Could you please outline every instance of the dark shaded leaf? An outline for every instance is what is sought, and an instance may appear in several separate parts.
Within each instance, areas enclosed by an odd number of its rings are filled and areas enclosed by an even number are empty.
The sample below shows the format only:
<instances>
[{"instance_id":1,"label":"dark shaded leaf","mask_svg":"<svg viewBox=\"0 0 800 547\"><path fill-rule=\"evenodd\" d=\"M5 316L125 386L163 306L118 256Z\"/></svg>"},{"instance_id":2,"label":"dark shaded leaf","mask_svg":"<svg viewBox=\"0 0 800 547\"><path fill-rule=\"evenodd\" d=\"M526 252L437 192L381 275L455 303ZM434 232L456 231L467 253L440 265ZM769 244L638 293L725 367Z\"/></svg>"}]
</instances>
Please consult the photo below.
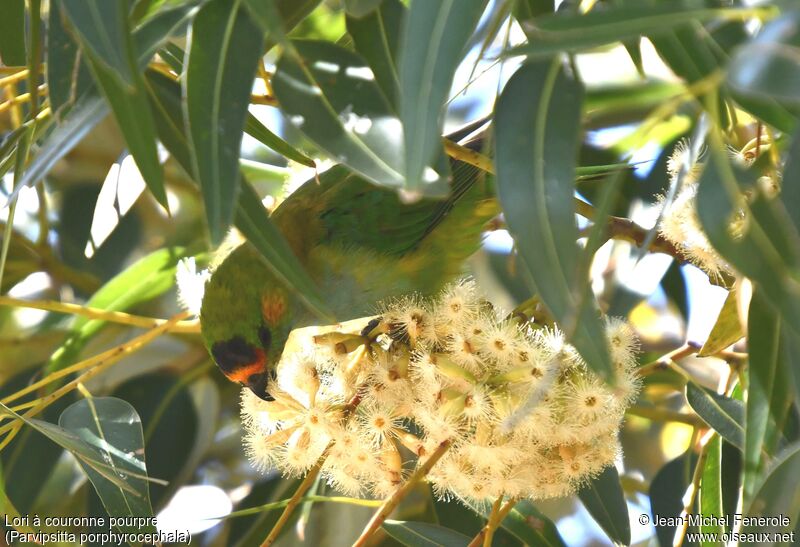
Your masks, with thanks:
<instances>
[{"instance_id":1,"label":"dark shaded leaf","mask_svg":"<svg viewBox=\"0 0 800 547\"><path fill-rule=\"evenodd\" d=\"M73 77L76 65L79 61L79 54L77 45L67 31L60 8L60 0L51 0L48 18L46 60L47 58L46 72L50 104L52 111L58 113L63 106L71 102L73 89Z\"/></svg>"},{"instance_id":2,"label":"dark shaded leaf","mask_svg":"<svg viewBox=\"0 0 800 547\"><path fill-rule=\"evenodd\" d=\"M102 0L61 0L62 9L76 31L79 40L87 52L112 75L120 80L119 85L136 87L136 69L133 61L127 17L127 2L109 2Z\"/></svg>"},{"instance_id":3,"label":"dark shaded leaf","mask_svg":"<svg viewBox=\"0 0 800 547\"><path fill-rule=\"evenodd\" d=\"M135 409L128 402L112 397L82 399L69 407L60 415L59 426L74 434L89 446L110 466L113 472L129 486L130 491L110 482L91 465L79 458L79 462L92 483L110 517L154 517L150 502L144 451L144 442L141 421ZM117 526L122 533L153 533L157 531L153 524L141 526Z\"/></svg>"},{"instance_id":4,"label":"dark shaded leaf","mask_svg":"<svg viewBox=\"0 0 800 547\"><path fill-rule=\"evenodd\" d=\"M501 526L526 545L533 547L565 547L565 544L553 522L536 508L529 500L522 500L515 505L502 522ZM490 504L486 503L480 506L470 505L472 509L488 518L491 512Z\"/></svg>"},{"instance_id":5,"label":"dark shaded leaf","mask_svg":"<svg viewBox=\"0 0 800 547\"><path fill-rule=\"evenodd\" d=\"M360 18L349 16L346 20L348 32L353 39L356 51L367 60L378 84L386 97L396 110L398 109L399 79L397 68L398 52L401 26L407 10L400 0L383 0L379 8L365 16Z\"/></svg>"},{"instance_id":6,"label":"dark shaded leaf","mask_svg":"<svg viewBox=\"0 0 800 547\"><path fill-rule=\"evenodd\" d=\"M689 404L699 417L729 442L740 449L744 449L745 442L744 417L744 407L741 402L718 394L697 385L689 381L686 386L686 397Z\"/></svg>"},{"instance_id":7,"label":"dark shaded leaf","mask_svg":"<svg viewBox=\"0 0 800 547\"><path fill-rule=\"evenodd\" d=\"M747 516L758 517L768 517L767 525L759 524L755 521L753 525L742 527L741 532L749 534L756 533L766 533L770 534L779 533L787 534L793 530L800 516L800 444L793 444L785 448L777 458L756 490L755 495L746 512ZM755 541L740 543L744 545L762 545L774 543L764 543L762 538ZM781 517L786 517L782 524Z\"/></svg>"},{"instance_id":8,"label":"dark shaded leaf","mask_svg":"<svg viewBox=\"0 0 800 547\"><path fill-rule=\"evenodd\" d=\"M764 469L763 453L772 454L775 450L785 423L788 407L791 402L790 380L781 348L781 318L774 307L767 301L761 287L757 285L753 293L748 314L748 346L749 350L748 389L746 412L746 421L743 488L745 505L751 500L754 493L755 486Z\"/></svg>"},{"instance_id":9,"label":"dark shaded leaf","mask_svg":"<svg viewBox=\"0 0 800 547\"><path fill-rule=\"evenodd\" d=\"M216 245L221 242L233 219L239 180L238 176L240 148L253 80L263 44L262 34L241 6L239 1L213 0L203 5L191 24L185 79L185 114L189 131L194 176L202 188L207 220L212 243Z\"/></svg>"},{"instance_id":10,"label":"dark shaded leaf","mask_svg":"<svg viewBox=\"0 0 800 547\"><path fill-rule=\"evenodd\" d=\"M755 182L756 175L753 171L742 172L732 166L720 144L716 143L712 150L711 157L702 175L697 197L698 216L712 245L744 275L759 283L768 299L778 308L790 327L796 332L800 332L800 280L792 272L800 271L800 237L781 201L764 196ZM731 222L743 213L747 216L747 224L741 237L733 237L730 228ZM755 196L743 212L743 192L753 192Z\"/></svg>"},{"instance_id":11,"label":"dark shaded leaf","mask_svg":"<svg viewBox=\"0 0 800 547\"><path fill-rule=\"evenodd\" d=\"M314 161L268 129L254 116L248 112L246 119L244 130L247 134L251 136L269 148L282 155L287 158L309 167L315 167L316 165Z\"/></svg>"},{"instance_id":12,"label":"dark shaded leaf","mask_svg":"<svg viewBox=\"0 0 800 547\"><path fill-rule=\"evenodd\" d=\"M578 491L578 496L588 511L612 541L626 545L630 544L631 538L630 525L627 505L616 468L612 465L604 470L599 476L591 480Z\"/></svg>"},{"instance_id":13,"label":"dark shaded leaf","mask_svg":"<svg viewBox=\"0 0 800 547\"><path fill-rule=\"evenodd\" d=\"M26 65L25 23L25 0L7 0L3 5L3 12L0 18L0 61L7 66L22 66Z\"/></svg>"},{"instance_id":14,"label":"dark shaded leaf","mask_svg":"<svg viewBox=\"0 0 800 547\"><path fill-rule=\"evenodd\" d=\"M653 479L650 486L649 495L651 506L651 514L660 516L669 519L673 519L679 516L684 508L683 499L684 494L690 482L697 456L690 451L664 465L658 472ZM676 528L673 524L666 526L656 524L656 535L661 546L672 546Z\"/></svg>"},{"instance_id":15,"label":"dark shaded leaf","mask_svg":"<svg viewBox=\"0 0 800 547\"><path fill-rule=\"evenodd\" d=\"M486 0L447 0L439 2L414 1L407 14L401 39L399 68L400 96L400 118L402 122L404 142L404 190L411 196L440 195L442 190L431 172L436 170L437 159L441 152L441 141L444 105L449 93L455 72L462 57L464 49L478 22L487 4Z\"/></svg>"},{"instance_id":16,"label":"dark shaded leaf","mask_svg":"<svg viewBox=\"0 0 800 547\"><path fill-rule=\"evenodd\" d=\"M235 223L248 240L255 246L264 258L267 265L284 283L286 287L294 290L312 311L320 317L328 318L332 317L315 284L291 250L284 237L270 219L268 213L252 186L245 181L241 186L236 207ZM156 72L148 72L147 79L154 110L160 114L156 118L160 139L175 158L188 173L191 168L188 147L183 119L179 116L181 100L180 91L176 83L165 76Z\"/></svg>"},{"instance_id":17,"label":"dark shaded leaf","mask_svg":"<svg viewBox=\"0 0 800 547\"><path fill-rule=\"evenodd\" d=\"M518 250L530 273L538 293L590 367L605 377L611 376L612 368L603 326L596 311L589 284L578 278L577 230L573 198L575 169L582 91L580 86L564 74L559 60L530 62L522 66L506 85L496 108L496 161L498 193L510 231L514 235Z\"/></svg>"},{"instance_id":18,"label":"dark shaded leaf","mask_svg":"<svg viewBox=\"0 0 800 547\"><path fill-rule=\"evenodd\" d=\"M470 542L471 538L453 530L434 524L419 522L388 520L383 524L383 528L389 536L395 539L404 545L412 547L466 547Z\"/></svg>"}]
</instances>

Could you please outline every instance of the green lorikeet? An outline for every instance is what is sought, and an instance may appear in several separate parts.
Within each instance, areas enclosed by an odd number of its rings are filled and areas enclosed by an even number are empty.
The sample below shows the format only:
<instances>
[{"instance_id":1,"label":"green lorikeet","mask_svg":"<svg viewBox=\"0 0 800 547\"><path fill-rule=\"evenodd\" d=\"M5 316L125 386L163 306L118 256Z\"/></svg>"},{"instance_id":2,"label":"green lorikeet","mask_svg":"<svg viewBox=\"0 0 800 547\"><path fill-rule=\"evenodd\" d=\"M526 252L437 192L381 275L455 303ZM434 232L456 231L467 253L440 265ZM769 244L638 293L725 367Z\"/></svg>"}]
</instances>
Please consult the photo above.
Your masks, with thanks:
<instances>
[{"instance_id":1,"label":"green lorikeet","mask_svg":"<svg viewBox=\"0 0 800 547\"><path fill-rule=\"evenodd\" d=\"M454 162L450 196L444 200L424 200L411 204L403 204L395 191L375 186L340 165L307 182L290 195L271 216L319 287L338 320L347 320L375 313L377 303L388 298L414 293L429 295L436 292L460 273L464 261L478 248L483 227L498 211L493 191L484 173L466 163ZM255 248L245 242L224 259L207 283L200 316L203 336L209 351L224 374L231 380L247 386L260 397L269 399L268 383L292 329L319 323L296 296L273 275Z\"/></svg>"}]
</instances>

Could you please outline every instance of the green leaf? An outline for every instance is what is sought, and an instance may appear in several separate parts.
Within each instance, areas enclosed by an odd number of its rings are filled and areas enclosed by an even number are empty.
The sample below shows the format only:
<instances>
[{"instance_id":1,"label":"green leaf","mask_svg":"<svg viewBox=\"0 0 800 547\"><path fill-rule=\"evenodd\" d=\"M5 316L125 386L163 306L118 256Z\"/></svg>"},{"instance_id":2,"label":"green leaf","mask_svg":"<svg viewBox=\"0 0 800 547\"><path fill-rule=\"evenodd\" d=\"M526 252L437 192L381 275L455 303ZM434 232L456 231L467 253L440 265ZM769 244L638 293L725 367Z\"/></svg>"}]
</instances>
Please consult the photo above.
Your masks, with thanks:
<instances>
[{"instance_id":1,"label":"green leaf","mask_svg":"<svg viewBox=\"0 0 800 547\"><path fill-rule=\"evenodd\" d=\"M784 207L795 230L800 232L800 210L797 206L800 201L800 131L795 133L792 137L791 143L787 150L783 172L783 182L779 196Z\"/></svg>"},{"instance_id":2,"label":"green leaf","mask_svg":"<svg viewBox=\"0 0 800 547\"><path fill-rule=\"evenodd\" d=\"M776 459L763 481L761 481L755 495L746 512L746 516L757 517L766 517L770 519L766 525L755 522L748 526L742 526L741 532L746 534L761 533L779 533L788 534L794 530L800 516L800 486L797 481L800 476L800 444L796 443L786 447ZM756 541L744 542L740 545L763 545L763 542ZM792 542L788 536L784 541ZM781 523L781 517L785 517L785 521Z\"/></svg>"},{"instance_id":3,"label":"green leaf","mask_svg":"<svg viewBox=\"0 0 800 547\"><path fill-rule=\"evenodd\" d=\"M785 422L787 410L791 402L790 381L781 349L781 318L772 305L767 301L760 285L755 285L748 314L748 339L749 357L744 460L744 473L743 486L745 503L749 502L752 498L756 484L764 468L763 453L772 454L775 449Z\"/></svg>"},{"instance_id":4,"label":"green leaf","mask_svg":"<svg viewBox=\"0 0 800 547\"><path fill-rule=\"evenodd\" d=\"M7 66L22 66L26 65L25 31L25 0L6 0L3 5L3 12L0 18L0 61Z\"/></svg>"},{"instance_id":5,"label":"green leaf","mask_svg":"<svg viewBox=\"0 0 800 547\"><path fill-rule=\"evenodd\" d=\"M566 547L555 525L547 516L542 513L528 500L522 500L514 506L500 525L526 545L533 547ZM487 503L477 505L469 503L470 508L488 518L491 513L491 506Z\"/></svg>"},{"instance_id":6,"label":"green leaf","mask_svg":"<svg viewBox=\"0 0 800 547\"><path fill-rule=\"evenodd\" d=\"M630 526L627 505L616 468L612 465L606 468L600 475L587 483L578 491L578 495L587 510L612 541L626 545L630 545L631 537Z\"/></svg>"},{"instance_id":7,"label":"green leaf","mask_svg":"<svg viewBox=\"0 0 800 547\"><path fill-rule=\"evenodd\" d=\"M128 30L127 11L127 1L109 2L102 0L61 0L62 9L76 31L78 39L87 52L108 70L110 74L119 79L119 85L136 87L136 69L131 56L130 34Z\"/></svg>"},{"instance_id":8,"label":"green leaf","mask_svg":"<svg viewBox=\"0 0 800 547\"><path fill-rule=\"evenodd\" d=\"M788 324L796 333L800 333L800 278L796 275L800 268L800 236L781 200L763 195L756 182L757 174L752 171L742 172L731 165L721 144L717 142L712 148L711 157L701 177L697 198L697 211L705 232L713 246L741 273L760 284L766 296L785 318ZM740 237L734 237L731 232L731 221L743 212L747 217L747 224ZM744 197L744 192L753 194L753 198L748 203Z\"/></svg>"},{"instance_id":9,"label":"green leaf","mask_svg":"<svg viewBox=\"0 0 800 547\"><path fill-rule=\"evenodd\" d=\"M108 2L100 0L62 0L62 8L77 33L78 40L87 54L94 78L109 103L130 151L149 189L160 204L168 209L163 179L163 171L158 158L153 119L150 112L143 80L137 66L137 60L127 18L126 2Z\"/></svg>"},{"instance_id":10,"label":"green leaf","mask_svg":"<svg viewBox=\"0 0 800 547\"><path fill-rule=\"evenodd\" d=\"M739 318L737 300L737 291L733 288L728 294L722 308L712 329L706 341L698 353L699 358L713 355L729 346L742 338L744 334Z\"/></svg>"},{"instance_id":11,"label":"green leaf","mask_svg":"<svg viewBox=\"0 0 800 547\"><path fill-rule=\"evenodd\" d=\"M513 15L519 21L524 21L547 14L553 13L554 9L554 3L549 0L517 0L514 2Z\"/></svg>"},{"instance_id":12,"label":"green leaf","mask_svg":"<svg viewBox=\"0 0 800 547\"><path fill-rule=\"evenodd\" d=\"M580 85L565 75L559 60L529 62L518 69L506 85L498 101L495 117L496 137L495 142L498 195L510 230L538 293L590 367L605 377L610 377L612 369L604 328L596 311L589 284L578 277L578 262L577 231L573 195L582 92Z\"/></svg>"},{"instance_id":13,"label":"green leaf","mask_svg":"<svg viewBox=\"0 0 800 547\"><path fill-rule=\"evenodd\" d=\"M718 394L697 385L689 381L686 386L686 397L689 404L698 415L705 422L729 442L740 449L744 449L745 443L744 414L745 410L742 402Z\"/></svg>"},{"instance_id":14,"label":"green leaf","mask_svg":"<svg viewBox=\"0 0 800 547\"><path fill-rule=\"evenodd\" d=\"M344 0L344 4L347 14L356 17L363 17L372 12L381 4L382 0Z\"/></svg>"},{"instance_id":15,"label":"green leaf","mask_svg":"<svg viewBox=\"0 0 800 547\"><path fill-rule=\"evenodd\" d=\"M794 11L768 22L755 38L737 50L732 57L727 75L727 84L739 94L752 99L774 101L780 105L794 110L800 106L800 33L797 28L800 23L800 13Z\"/></svg>"},{"instance_id":16,"label":"green leaf","mask_svg":"<svg viewBox=\"0 0 800 547\"><path fill-rule=\"evenodd\" d=\"M719 435L713 435L706 446L706 459L702 474L701 485L698 493L701 512L703 515L717 519L725 514L722 505L721 471L722 463L721 439ZM701 532L711 534L715 533L720 535L726 530L720 525L711 524L706 526L701 526ZM717 545L717 543L704 541L702 545Z\"/></svg>"},{"instance_id":17,"label":"green leaf","mask_svg":"<svg viewBox=\"0 0 800 547\"><path fill-rule=\"evenodd\" d=\"M77 45L67 31L61 10L59 0L51 0L47 29L46 70L48 95L52 112L59 112L63 106L71 102L73 90L73 77L76 66L80 59Z\"/></svg>"},{"instance_id":18,"label":"green leaf","mask_svg":"<svg viewBox=\"0 0 800 547\"><path fill-rule=\"evenodd\" d=\"M274 91L289 122L329 155L375 183L396 188L402 187L401 158L396 149L403 145L399 137L400 124L375 81L371 70L364 60L354 53L328 42L320 41L294 41L297 55L286 53L281 57L272 81ZM443 194L447 191L446 180L438 178Z\"/></svg>"},{"instance_id":19,"label":"green leaf","mask_svg":"<svg viewBox=\"0 0 800 547\"><path fill-rule=\"evenodd\" d=\"M471 538L455 531L438 525L420 522L386 520L382 527L389 536L406 546L415 547L466 547L470 542Z\"/></svg>"},{"instance_id":20,"label":"green leaf","mask_svg":"<svg viewBox=\"0 0 800 547\"><path fill-rule=\"evenodd\" d=\"M136 304L150 299L163 293L174 285L174 279L177 262L185 256L183 248L162 248L144 257L104 284L87 302L87 306L112 311L124 311ZM77 317L74 322L71 333L65 342L52 356L48 364L48 371L52 372L70 364L84 346L106 323L102 320Z\"/></svg>"},{"instance_id":21,"label":"green leaf","mask_svg":"<svg viewBox=\"0 0 800 547\"><path fill-rule=\"evenodd\" d=\"M608 44L625 41L646 35L666 32L670 29L685 23L709 20L725 15L735 19L735 9L696 8L696 3L689 1L675 1L648 5L632 4L620 8L594 9L584 14L569 10L563 10L549 16L543 16L530 21L523 21L522 26L529 39L527 44L513 48L506 54L511 55L548 56L559 51L575 52L594 48Z\"/></svg>"},{"instance_id":22,"label":"green leaf","mask_svg":"<svg viewBox=\"0 0 800 547\"><path fill-rule=\"evenodd\" d=\"M403 28L401 40L399 68L400 96L400 118L402 122L404 142L404 189L410 196L439 195L440 189L428 190L429 185L436 183L431 173L442 148L441 140L444 109L456 70L462 58L465 47L477 24L487 4L487 0L445 0L438 2L416 0L411 3Z\"/></svg>"},{"instance_id":23,"label":"green leaf","mask_svg":"<svg viewBox=\"0 0 800 547\"><path fill-rule=\"evenodd\" d=\"M154 517L150 502L144 453L144 442L141 421L135 409L125 400L109 397L82 399L69 407L60 415L59 426L75 435L92 448L133 491L123 489L109 481L92 466L79 458L79 462L92 483L110 517ZM156 528L151 523L143 526L126 525L117 527L122 533L156 533Z\"/></svg>"},{"instance_id":24,"label":"green leaf","mask_svg":"<svg viewBox=\"0 0 800 547\"><path fill-rule=\"evenodd\" d=\"M267 265L285 284L285 286L296 293L312 312L321 318L331 318L332 314L322 298L316 285L292 251L283 235L272 222L254 189L245 181L241 186L236 207L235 225L258 250L264 258ZM190 172L191 166L183 119L179 116L181 99L177 84L165 76L156 72L148 72L147 79L154 110L160 114L156 118L160 140L186 171Z\"/></svg>"},{"instance_id":25,"label":"green leaf","mask_svg":"<svg viewBox=\"0 0 800 547\"><path fill-rule=\"evenodd\" d=\"M192 155L194 175L202 190L210 236L213 244L220 244L233 219L239 180L238 176L240 148L254 75L263 45L262 34L241 6L240 1L212 0L204 5L196 15L191 26L184 84L185 112L191 145L189 149Z\"/></svg>"},{"instance_id":26,"label":"green leaf","mask_svg":"<svg viewBox=\"0 0 800 547\"><path fill-rule=\"evenodd\" d=\"M316 167L314 160L310 158L295 148L271 131L258 120L255 116L248 112L246 119L244 130L247 134L251 136L269 148L289 159L309 167Z\"/></svg>"},{"instance_id":27,"label":"green leaf","mask_svg":"<svg viewBox=\"0 0 800 547\"><path fill-rule=\"evenodd\" d=\"M398 0L384 0L378 9L360 18L348 16L346 22L348 32L353 39L356 51L368 62L378 84L386 97L397 111L398 106L399 80L397 65L401 26L407 11L404 5Z\"/></svg>"},{"instance_id":28,"label":"green leaf","mask_svg":"<svg viewBox=\"0 0 800 547\"><path fill-rule=\"evenodd\" d=\"M72 453L85 470L91 470L90 479L95 485L102 484L102 488L116 488L135 497L146 491L146 481L151 480L147 478L144 460L137 458L135 454L126 454L110 444L98 442L97 436L89 431L89 435L79 435L75 432L64 427L39 420L24 418L0 402L0 412L18 419L53 442ZM140 484L132 479L145 480L145 490L136 490ZM81 401L71 406L86 402ZM141 427L138 432L141 438ZM139 424L137 416L135 424ZM140 448L140 454L144 449ZM138 446L143 447L141 442Z\"/></svg>"},{"instance_id":29,"label":"green leaf","mask_svg":"<svg viewBox=\"0 0 800 547\"><path fill-rule=\"evenodd\" d=\"M676 526L671 524L681 513L684 507L683 496L691 481L692 471L698 456L691 451L674 459L663 466L656 474L651 483L649 491L649 497L651 505L651 514L667 518L666 524L660 523L655 526L659 545L672 545L676 530Z\"/></svg>"}]
</instances>

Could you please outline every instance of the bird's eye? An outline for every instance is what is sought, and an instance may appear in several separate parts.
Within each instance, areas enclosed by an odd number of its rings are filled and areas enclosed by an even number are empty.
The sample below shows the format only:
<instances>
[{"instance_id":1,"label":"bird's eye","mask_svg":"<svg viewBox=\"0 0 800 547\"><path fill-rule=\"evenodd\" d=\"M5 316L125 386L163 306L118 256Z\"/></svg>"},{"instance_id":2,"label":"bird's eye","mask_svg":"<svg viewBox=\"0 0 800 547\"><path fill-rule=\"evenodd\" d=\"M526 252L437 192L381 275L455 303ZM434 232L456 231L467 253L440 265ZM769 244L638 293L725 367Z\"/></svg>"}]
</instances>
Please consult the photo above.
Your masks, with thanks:
<instances>
[{"instance_id":1,"label":"bird's eye","mask_svg":"<svg viewBox=\"0 0 800 547\"><path fill-rule=\"evenodd\" d=\"M271 346L272 338L271 332L269 328L263 325L258 328L258 336L262 346L266 351Z\"/></svg>"}]
</instances>

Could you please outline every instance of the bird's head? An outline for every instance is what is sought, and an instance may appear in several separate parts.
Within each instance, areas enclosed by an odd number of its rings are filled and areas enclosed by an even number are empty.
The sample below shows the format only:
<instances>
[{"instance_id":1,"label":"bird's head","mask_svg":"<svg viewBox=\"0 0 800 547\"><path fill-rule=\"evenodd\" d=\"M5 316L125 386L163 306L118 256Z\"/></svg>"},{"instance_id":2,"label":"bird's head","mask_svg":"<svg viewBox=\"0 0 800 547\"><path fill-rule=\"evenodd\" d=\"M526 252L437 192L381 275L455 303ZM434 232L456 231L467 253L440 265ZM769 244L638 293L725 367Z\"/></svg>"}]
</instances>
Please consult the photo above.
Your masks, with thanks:
<instances>
[{"instance_id":1,"label":"bird's head","mask_svg":"<svg viewBox=\"0 0 800 547\"><path fill-rule=\"evenodd\" d=\"M274 378L274 372L294 323L298 303L271 272L254 249L247 244L243 244L235 250L219 265L206 285L200 316L202 333L208 350L221 371L231 380L246 386L262 399L271 400L269 393L269 384Z\"/></svg>"}]
</instances>

